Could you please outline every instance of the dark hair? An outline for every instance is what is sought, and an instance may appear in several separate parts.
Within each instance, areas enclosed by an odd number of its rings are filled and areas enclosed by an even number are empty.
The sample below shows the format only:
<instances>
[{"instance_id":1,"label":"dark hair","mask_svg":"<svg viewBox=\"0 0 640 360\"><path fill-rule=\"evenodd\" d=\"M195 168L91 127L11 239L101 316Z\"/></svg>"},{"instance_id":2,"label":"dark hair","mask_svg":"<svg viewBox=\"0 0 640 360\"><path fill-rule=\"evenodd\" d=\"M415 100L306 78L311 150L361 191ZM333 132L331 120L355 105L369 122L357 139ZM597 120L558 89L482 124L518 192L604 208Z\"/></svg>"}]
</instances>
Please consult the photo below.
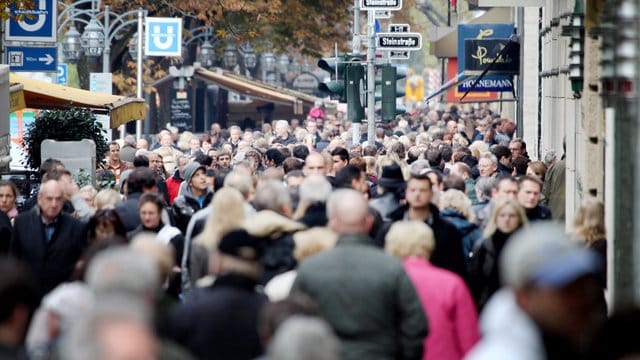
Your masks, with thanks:
<instances>
[{"instance_id":1,"label":"dark hair","mask_svg":"<svg viewBox=\"0 0 640 360\"><path fill-rule=\"evenodd\" d=\"M306 158L309 154L310 153L308 147L300 144L301 145L296 145L293 150L293 155L294 157L302 160L306 159Z\"/></svg>"},{"instance_id":2,"label":"dark hair","mask_svg":"<svg viewBox=\"0 0 640 360\"><path fill-rule=\"evenodd\" d=\"M331 156L339 156L342 161L348 161L350 160L349 153L345 148L340 147L336 147L332 152L331 150Z\"/></svg>"},{"instance_id":3,"label":"dark hair","mask_svg":"<svg viewBox=\"0 0 640 360\"><path fill-rule=\"evenodd\" d=\"M37 301L37 286L35 280L24 264L12 258L6 257L0 258L0 295L0 324L4 324L12 316L15 309L18 305L26 305L30 311L35 308Z\"/></svg>"},{"instance_id":4,"label":"dark hair","mask_svg":"<svg viewBox=\"0 0 640 360\"><path fill-rule=\"evenodd\" d=\"M499 189L501 183L505 182L511 182L519 185L519 181L515 178L511 176L502 176L494 182L494 189Z\"/></svg>"},{"instance_id":5,"label":"dark hair","mask_svg":"<svg viewBox=\"0 0 640 360\"><path fill-rule=\"evenodd\" d=\"M150 163L148 157L145 155L138 155L137 157L136 155L133 161L133 164L135 168L141 167L145 167L148 168Z\"/></svg>"},{"instance_id":6,"label":"dark hair","mask_svg":"<svg viewBox=\"0 0 640 360\"><path fill-rule=\"evenodd\" d=\"M274 148L271 148L266 151L265 155L267 160L272 161L274 161L276 167L277 167L281 166L285 159L284 155L279 150Z\"/></svg>"},{"instance_id":7,"label":"dark hair","mask_svg":"<svg viewBox=\"0 0 640 360\"><path fill-rule=\"evenodd\" d=\"M14 195L15 200L17 200L18 195L18 191L17 187L14 182L6 180L0 180L0 187L10 187Z\"/></svg>"},{"instance_id":8,"label":"dark hair","mask_svg":"<svg viewBox=\"0 0 640 360\"><path fill-rule=\"evenodd\" d=\"M209 156L205 154L199 154L199 155L195 157L195 161L206 167L212 166L211 165L213 160L212 157Z\"/></svg>"},{"instance_id":9,"label":"dark hair","mask_svg":"<svg viewBox=\"0 0 640 360\"><path fill-rule=\"evenodd\" d=\"M154 171L147 167L145 168L141 167L133 170L129 175L127 179L127 190L128 194L138 193L142 193L144 189L148 189L152 188L157 185L156 179L156 175Z\"/></svg>"},{"instance_id":10,"label":"dark hair","mask_svg":"<svg viewBox=\"0 0 640 360\"><path fill-rule=\"evenodd\" d=\"M518 156L514 158L513 157L512 162L511 162L516 171L516 175L519 176L526 175L526 171L529 163L530 161L531 160L526 157L522 156Z\"/></svg>"},{"instance_id":11,"label":"dark hair","mask_svg":"<svg viewBox=\"0 0 640 360\"><path fill-rule=\"evenodd\" d=\"M429 164L432 168L434 167L441 168L442 164L442 157L441 150L436 148L431 148L427 150L426 151L424 155L425 159L428 160Z\"/></svg>"},{"instance_id":12,"label":"dark hair","mask_svg":"<svg viewBox=\"0 0 640 360\"><path fill-rule=\"evenodd\" d=\"M535 177L526 175L521 177L518 180L518 186L519 190L520 190L524 182L528 181L533 182L539 185L540 191L542 190L543 186L543 185L542 181Z\"/></svg>"},{"instance_id":13,"label":"dark hair","mask_svg":"<svg viewBox=\"0 0 640 360\"><path fill-rule=\"evenodd\" d=\"M113 209L101 209L96 212L89 220L88 225L88 233L89 245L95 240L96 236L96 229L99 225L103 224L108 224L112 225L114 229L115 235L120 236L126 238L127 234L126 230L122 222L120 217L117 212Z\"/></svg>"},{"instance_id":14,"label":"dark hair","mask_svg":"<svg viewBox=\"0 0 640 360\"><path fill-rule=\"evenodd\" d=\"M363 147L362 152L363 156L371 156L375 157L377 154L378 149L377 148L374 144L367 144L367 145Z\"/></svg>"},{"instance_id":15,"label":"dark hair","mask_svg":"<svg viewBox=\"0 0 640 360\"><path fill-rule=\"evenodd\" d=\"M450 174L446 176L445 176L442 182L443 186L443 190L445 191L449 189L456 189L465 192L466 186L463 178L457 175Z\"/></svg>"},{"instance_id":16,"label":"dark hair","mask_svg":"<svg viewBox=\"0 0 640 360\"><path fill-rule=\"evenodd\" d=\"M282 300L274 302L268 302L262 309L259 315L259 332L262 341L266 343L276 332L280 325L292 316L296 315L317 316L318 312L316 304L306 295L298 292L290 295L286 298Z\"/></svg>"},{"instance_id":17,"label":"dark hair","mask_svg":"<svg viewBox=\"0 0 640 360\"><path fill-rule=\"evenodd\" d=\"M150 203L155 204L159 212L163 212L162 211L164 207L164 200L162 196L158 194L154 193L145 193L140 197L139 202L139 208L140 208L146 203Z\"/></svg>"},{"instance_id":18,"label":"dark hair","mask_svg":"<svg viewBox=\"0 0 640 360\"><path fill-rule=\"evenodd\" d=\"M360 167L350 164L348 164L337 172L335 178L336 188L351 188L351 183L353 180L357 180L361 177L363 172Z\"/></svg>"},{"instance_id":19,"label":"dark hair","mask_svg":"<svg viewBox=\"0 0 640 360\"><path fill-rule=\"evenodd\" d=\"M447 144L445 144L440 147L440 151L442 158L443 161L446 162L450 162L453 154L453 150L452 147Z\"/></svg>"},{"instance_id":20,"label":"dark hair","mask_svg":"<svg viewBox=\"0 0 640 360\"><path fill-rule=\"evenodd\" d=\"M42 162L40 166L39 173L41 179L43 178L45 174L59 166L63 166L64 167L63 163L59 160L51 158L49 158Z\"/></svg>"},{"instance_id":21,"label":"dark hair","mask_svg":"<svg viewBox=\"0 0 640 360\"><path fill-rule=\"evenodd\" d=\"M494 154L499 162L501 158L505 157L510 158L511 156L511 152L507 146L501 145L496 145L491 147L490 152Z\"/></svg>"},{"instance_id":22,"label":"dark hair","mask_svg":"<svg viewBox=\"0 0 640 360\"><path fill-rule=\"evenodd\" d=\"M304 166L304 162L301 160L297 158L293 157L288 157L290 158L286 158L283 162L283 170L285 175L292 171L297 170L301 170Z\"/></svg>"},{"instance_id":23,"label":"dark hair","mask_svg":"<svg viewBox=\"0 0 640 360\"><path fill-rule=\"evenodd\" d=\"M430 189L433 185L431 179L427 176L428 172L423 173L425 174L419 174L411 173L408 180L407 181L407 185L411 180L415 180L424 181L428 182Z\"/></svg>"},{"instance_id":24,"label":"dark hair","mask_svg":"<svg viewBox=\"0 0 640 360\"><path fill-rule=\"evenodd\" d=\"M63 169L58 169L54 168L49 171L43 176L42 181L43 183L50 180L54 180L58 181L65 175L72 176L71 172L69 170Z\"/></svg>"}]
</instances>

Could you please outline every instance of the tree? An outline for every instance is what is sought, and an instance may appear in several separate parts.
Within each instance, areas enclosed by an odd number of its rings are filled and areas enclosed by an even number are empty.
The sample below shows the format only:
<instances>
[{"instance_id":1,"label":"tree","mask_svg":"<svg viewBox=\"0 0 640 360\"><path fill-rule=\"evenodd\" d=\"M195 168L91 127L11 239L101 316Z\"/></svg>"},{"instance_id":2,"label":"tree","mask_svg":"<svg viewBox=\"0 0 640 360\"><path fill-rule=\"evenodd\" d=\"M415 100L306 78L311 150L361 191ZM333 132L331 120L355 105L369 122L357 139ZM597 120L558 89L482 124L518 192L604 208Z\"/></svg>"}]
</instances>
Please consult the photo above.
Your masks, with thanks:
<instances>
[{"instance_id":1,"label":"tree","mask_svg":"<svg viewBox=\"0 0 640 360\"><path fill-rule=\"evenodd\" d=\"M0 20L5 20L11 17L11 13L7 11L10 8L15 8L18 10L25 10L34 9L36 5L35 0L5 0L0 2ZM20 15L16 17L19 21L23 16L29 16L27 15Z\"/></svg>"},{"instance_id":2,"label":"tree","mask_svg":"<svg viewBox=\"0 0 640 360\"><path fill-rule=\"evenodd\" d=\"M93 140L96 146L96 154L99 158L108 151L108 146L105 136L106 130L103 129L101 124L97 122L94 115L89 109L83 108L73 108L69 110L44 110L39 113L34 122L27 126L26 133L23 139L23 144L27 149L27 154L26 165L33 169L38 169L42 161L41 156L41 144L43 140L50 139L60 141L78 141L84 139L89 139Z\"/></svg>"}]
</instances>

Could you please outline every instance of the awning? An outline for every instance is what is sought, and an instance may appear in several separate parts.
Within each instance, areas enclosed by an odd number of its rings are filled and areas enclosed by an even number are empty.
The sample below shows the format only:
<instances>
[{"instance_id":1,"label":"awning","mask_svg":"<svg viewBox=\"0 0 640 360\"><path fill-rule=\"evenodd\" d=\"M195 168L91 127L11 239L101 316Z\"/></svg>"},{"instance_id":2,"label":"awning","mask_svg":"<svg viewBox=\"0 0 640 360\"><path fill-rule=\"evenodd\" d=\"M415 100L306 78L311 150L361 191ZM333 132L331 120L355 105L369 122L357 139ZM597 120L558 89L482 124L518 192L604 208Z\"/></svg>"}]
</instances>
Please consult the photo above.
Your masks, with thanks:
<instances>
[{"instance_id":1,"label":"awning","mask_svg":"<svg viewBox=\"0 0 640 360\"><path fill-rule=\"evenodd\" d=\"M440 27L434 29L430 35L431 44L430 49L430 54L434 55L439 58L449 58L458 56L457 51L458 38L457 27ZM508 7L496 7L473 19L468 22L470 24L484 24L505 23L509 23L513 21L513 9Z\"/></svg>"},{"instance_id":2,"label":"awning","mask_svg":"<svg viewBox=\"0 0 640 360\"><path fill-rule=\"evenodd\" d=\"M295 115L300 115L304 113L304 107L312 107L315 101L320 100L320 98L300 92L270 85L235 73L218 68L214 68L210 70L198 67L194 71L194 77L204 81L215 84L226 90L238 93L245 96L255 99L273 103L292 107Z\"/></svg>"},{"instance_id":3,"label":"awning","mask_svg":"<svg viewBox=\"0 0 640 360\"><path fill-rule=\"evenodd\" d=\"M132 98L121 96L104 94L46 82L21 76L11 73L10 78L11 89L10 102L10 111L15 111L27 107L41 109L68 109L74 107L88 108L95 112L108 114L110 118L110 127L115 128L130 121L146 119L146 104L144 99Z\"/></svg>"},{"instance_id":4,"label":"awning","mask_svg":"<svg viewBox=\"0 0 640 360\"><path fill-rule=\"evenodd\" d=\"M440 95L444 93L453 87L458 85L461 82L467 79L469 76L464 74L464 72L460 72L462 73L459 73L444 84L436 91L432 93L427 95L424 100L428 102L431 99Z\"/></svg>"}]
</instances>

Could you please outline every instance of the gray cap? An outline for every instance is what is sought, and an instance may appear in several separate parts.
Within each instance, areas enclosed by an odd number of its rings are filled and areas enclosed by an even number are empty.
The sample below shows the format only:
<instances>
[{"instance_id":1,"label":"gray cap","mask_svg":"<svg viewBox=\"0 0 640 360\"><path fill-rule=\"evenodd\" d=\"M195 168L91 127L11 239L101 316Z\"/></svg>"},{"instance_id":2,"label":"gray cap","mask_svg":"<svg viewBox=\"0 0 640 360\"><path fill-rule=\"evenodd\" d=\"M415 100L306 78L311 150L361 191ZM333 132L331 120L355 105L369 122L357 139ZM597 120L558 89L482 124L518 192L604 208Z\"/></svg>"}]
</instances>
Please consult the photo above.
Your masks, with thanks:
<instances>
[{"instance_id":1,"label":"gray cap","mask_svg":"<svg viewBox=\"0 0 640 360\"><path fill-rule=\"evenodd\" d=\"M184 172L184 177L186 184L190 184L192 176L195 174L198 169L202 169L206 171L206 167L195 161L193 161L184 167L183 174Z\"/></svg>"},{"instance_id":2,"label":"gray cap","mask_svg":"<svg viewBox=\"0 0 640 360\"><path fill-rule=\"evenodd\" d=\"M510 286L521 287L530 284L539 285L551 288L562 288L580 277L597 272L600 267L600 261L595 253L574 241L566 234L563 226L550 222L542 222L533 224L514 234L505 247L500 260L501 271L503 283Z\"/></svg>"}]
</instances>

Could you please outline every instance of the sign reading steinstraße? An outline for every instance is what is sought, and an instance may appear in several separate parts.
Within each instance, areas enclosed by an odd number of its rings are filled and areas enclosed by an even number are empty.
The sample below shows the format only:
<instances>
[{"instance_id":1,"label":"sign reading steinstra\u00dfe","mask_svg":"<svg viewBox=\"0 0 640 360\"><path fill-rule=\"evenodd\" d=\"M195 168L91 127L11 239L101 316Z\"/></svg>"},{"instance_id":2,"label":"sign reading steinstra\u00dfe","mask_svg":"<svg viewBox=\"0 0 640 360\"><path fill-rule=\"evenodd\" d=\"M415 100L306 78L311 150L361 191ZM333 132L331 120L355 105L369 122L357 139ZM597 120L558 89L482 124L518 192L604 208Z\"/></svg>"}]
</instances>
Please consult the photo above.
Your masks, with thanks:
<instances>
[{"instance_id":1,"label":"sign reading steinstra\u00dfe","mask_svg":"<svg viewBox=\"0 0 640 360\"><path fill-rule=\"evenodd\" d=\"M519 43L510 41L509 39L484 39L480 40L474 39L467 39L465 42L465 65L464 69L466 74L479 75L489 67L488 75L516 75L519 73L520 51L520 47Z\"/></svg>"},{"instance_id":2,"label":"sign reading steinstra\u00dfe","mask_svg":"<svg viewBox=\"0 0 640 360\"><path fill-rule=\"evenodd\" d=\"M397 50L395 51L412 50L420 50L422 47L422 37L420 33L399 33L390 32L388 33L376 33L376 49L384 51Z\"/></svg>"},{"instance_id":3,"label":"sign reading steinstra\u00dfe","mask_svg":"<svg viewBox=\"0 0 640 360\"><path fill-rule=\"evenodd\" d=\"M402 7L402 0L360 0L360 6L361 10L400 10Z\"/></svg>"}]
</instances>

